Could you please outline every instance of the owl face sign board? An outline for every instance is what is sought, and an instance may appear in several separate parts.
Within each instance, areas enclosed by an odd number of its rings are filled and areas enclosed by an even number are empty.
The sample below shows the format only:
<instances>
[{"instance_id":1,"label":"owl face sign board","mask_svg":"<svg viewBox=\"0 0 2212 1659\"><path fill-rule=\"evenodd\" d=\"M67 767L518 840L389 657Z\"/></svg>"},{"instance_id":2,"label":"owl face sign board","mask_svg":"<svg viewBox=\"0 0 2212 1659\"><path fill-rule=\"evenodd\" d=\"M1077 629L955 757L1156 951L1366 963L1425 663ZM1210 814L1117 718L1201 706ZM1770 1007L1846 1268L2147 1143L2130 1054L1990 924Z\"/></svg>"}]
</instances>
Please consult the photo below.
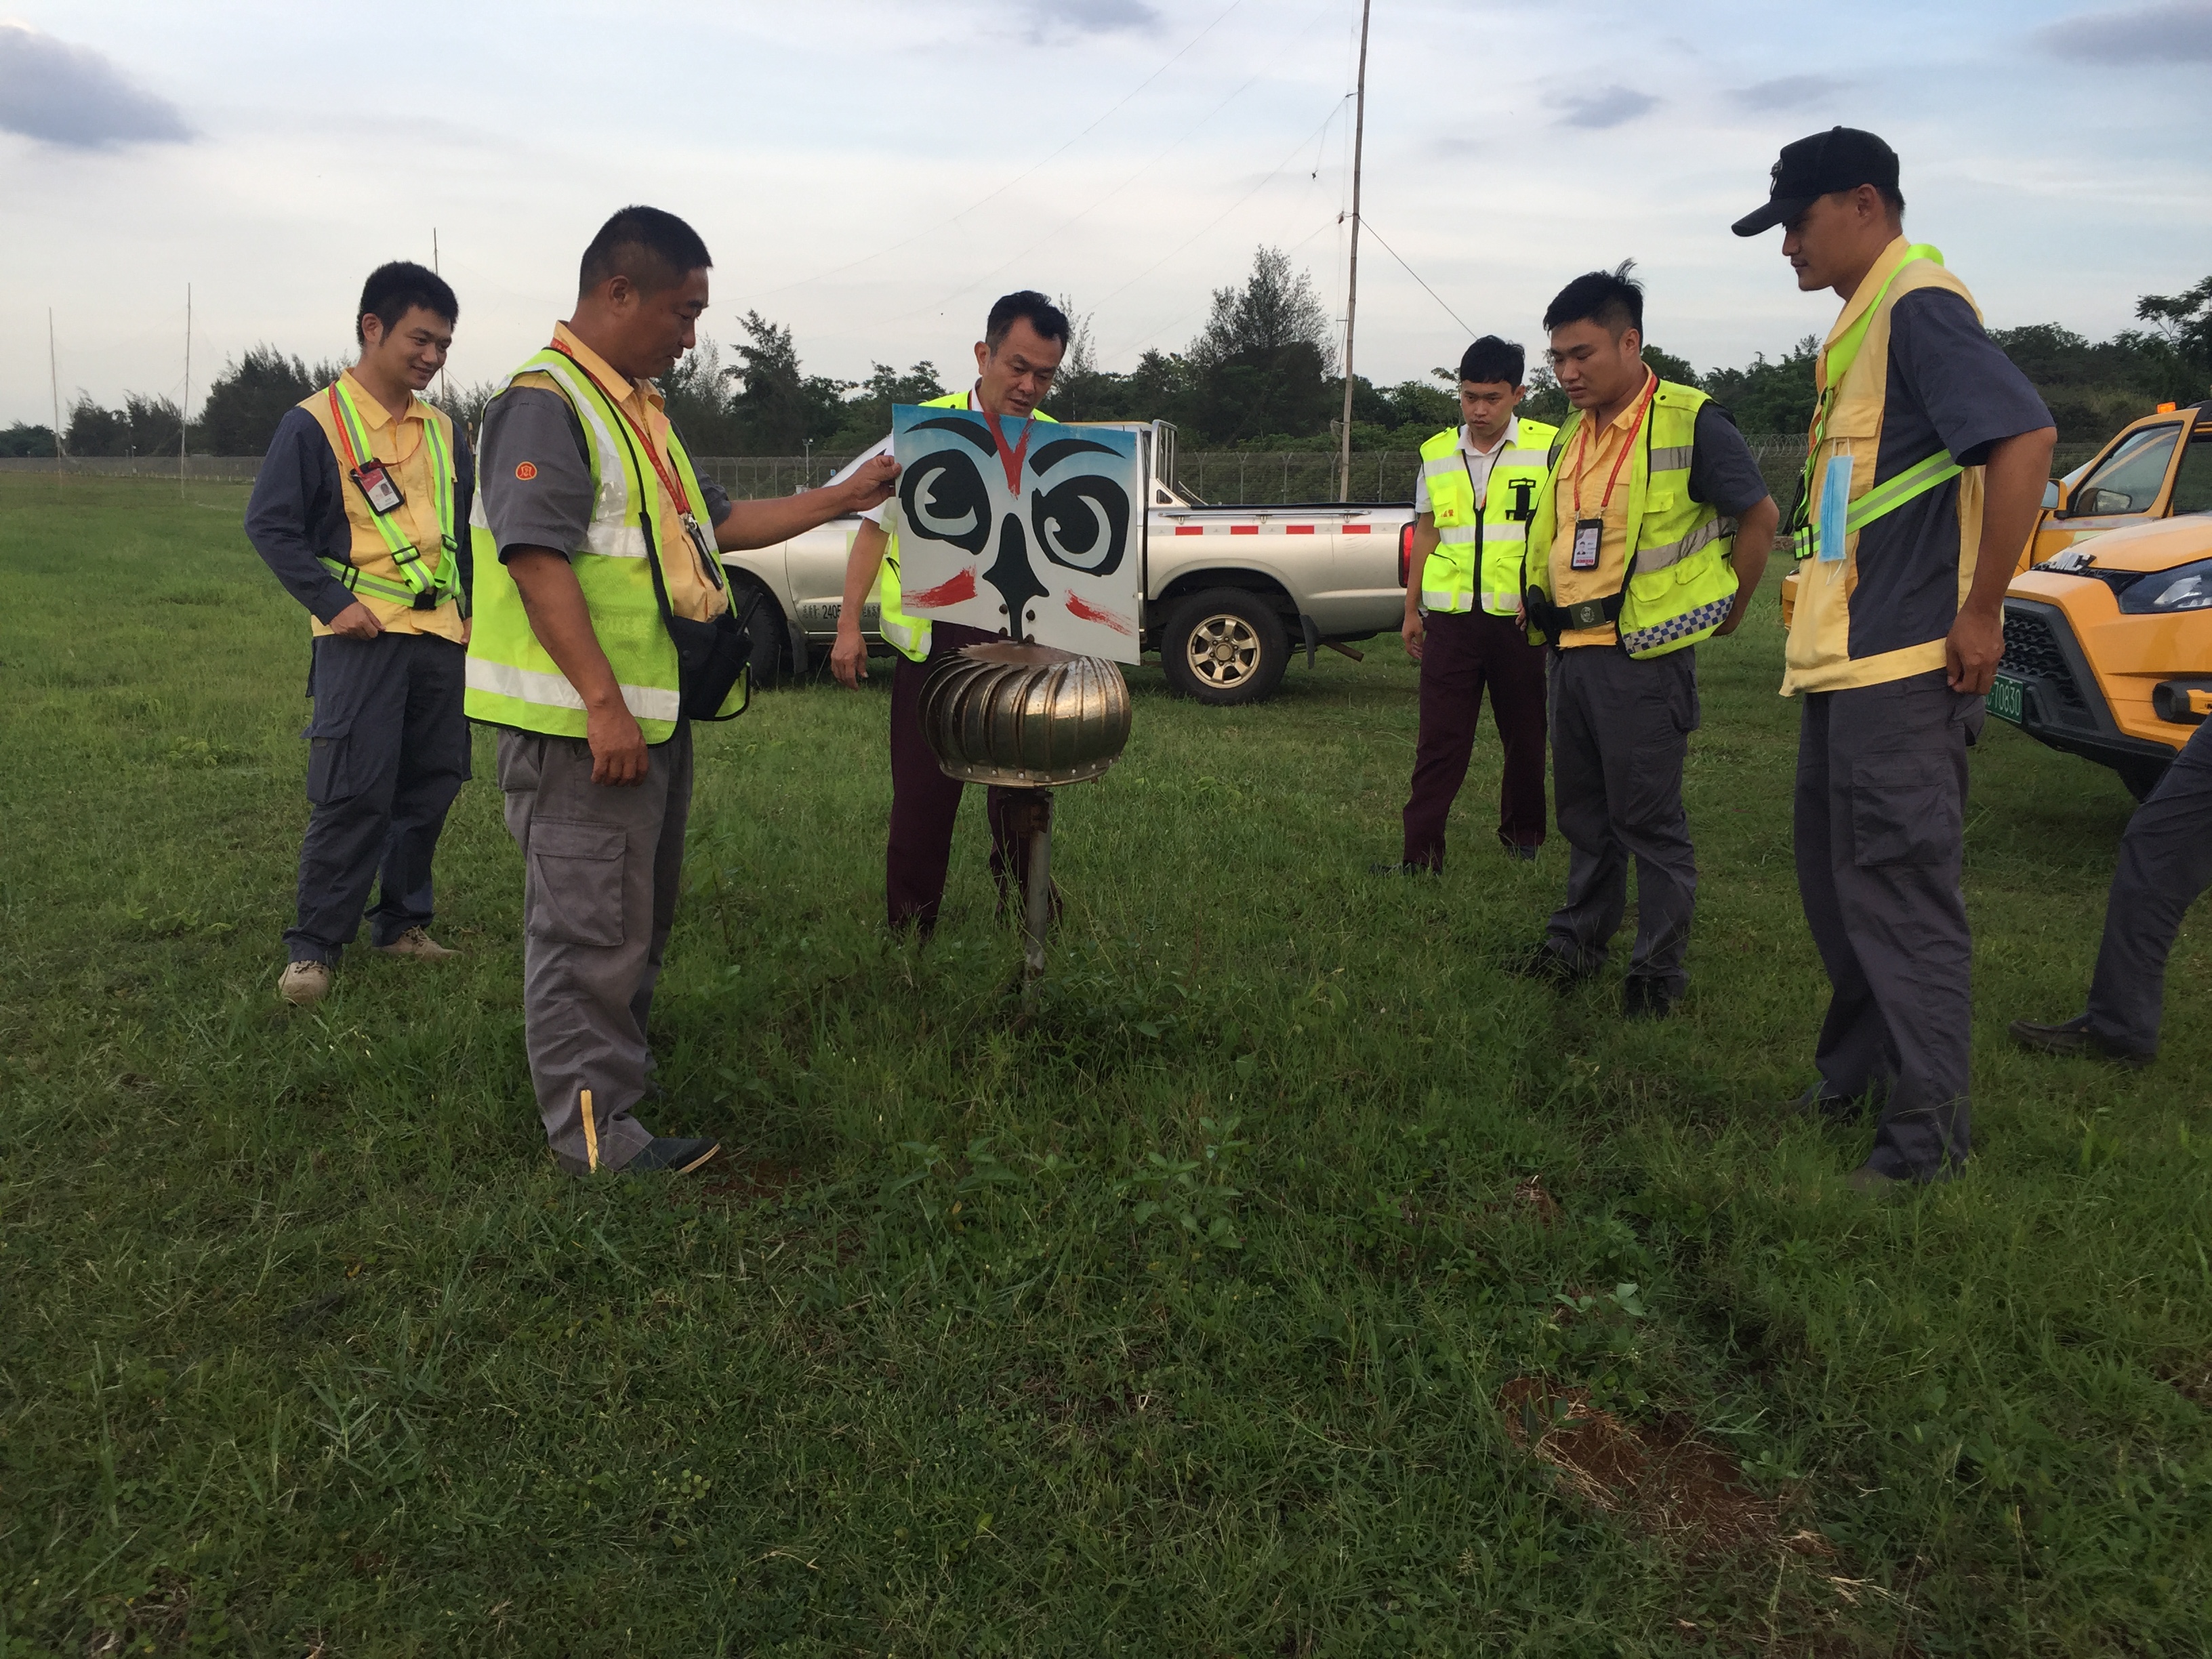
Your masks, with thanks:
<instances>
[{"instance_id":1,"label":"owl face sign board","mask_svg":"<svg viewBox=\"0 0 2212 1659\"><path fill-rule=\"evenodd\" d=\"M894 453L901 466L897 526L901 607L913 617L946 620L1077 653L1133 664L1138 661L1142 573L1143 487L1136 434L944 408L899 405L893 411Z\"/></svg>"}]
</instances>

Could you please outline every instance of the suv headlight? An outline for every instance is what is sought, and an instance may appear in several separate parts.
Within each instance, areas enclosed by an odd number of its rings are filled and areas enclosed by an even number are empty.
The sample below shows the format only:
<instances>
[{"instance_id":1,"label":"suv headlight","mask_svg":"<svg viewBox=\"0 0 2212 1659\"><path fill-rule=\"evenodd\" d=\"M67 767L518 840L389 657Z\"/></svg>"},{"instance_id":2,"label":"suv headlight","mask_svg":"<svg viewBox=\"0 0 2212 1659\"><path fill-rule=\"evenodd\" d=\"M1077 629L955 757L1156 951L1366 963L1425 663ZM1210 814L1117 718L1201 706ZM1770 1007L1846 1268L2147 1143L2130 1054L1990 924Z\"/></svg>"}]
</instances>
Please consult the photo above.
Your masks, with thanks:
<instances>
[{"instance_id":1,"label":"suv headlight","mask_svg":"<svg viewBox=\"0 0 2212 1659\"><path fill-rule=\"evenodd\" d=\"M2212 558L2193 562L2166 571L2146 574L2118 596L2118 608L2126 614L2161 613L2212 609Z\"/></svg>"}]
</instances>

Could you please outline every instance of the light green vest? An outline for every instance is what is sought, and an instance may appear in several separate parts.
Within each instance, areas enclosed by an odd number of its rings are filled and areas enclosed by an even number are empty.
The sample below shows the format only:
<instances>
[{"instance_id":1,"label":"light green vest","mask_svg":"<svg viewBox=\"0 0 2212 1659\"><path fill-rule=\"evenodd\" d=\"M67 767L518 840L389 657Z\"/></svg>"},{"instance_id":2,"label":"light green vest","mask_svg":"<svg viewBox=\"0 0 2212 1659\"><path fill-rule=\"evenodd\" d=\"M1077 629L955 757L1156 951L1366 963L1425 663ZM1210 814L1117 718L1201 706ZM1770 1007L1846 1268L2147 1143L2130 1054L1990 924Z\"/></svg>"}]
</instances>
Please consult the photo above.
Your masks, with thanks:
<instances>
[{"instance_id":1,"label":"light green vest","mask_svg":"<svg viewBox=\"0 0 2212 1659\"><path fill-rule=\"evenodd\" d=\"M877 580L869 598L879 605L878 629L883 640L917 663L928 658L932 637L930 619L913 619L901 611L898 541L895 532L889 535ZM927 408L967 408L969 392L961 392L930 399L917 406ZM1054 418L1039 410L1033 418L1054 424Z\"/></svg>"},{"instance_id":2,"label":"light green vest","mask_svg":"<svg viewBox=\"0 0 2212 1659\"><path fill-rule=\"evenodd\" d=\"M1494 457L1480 510L1475 498L1470 466L1461 444L1462 428L1446 429L1425 442L1421 448L1423 472L1439 544L1426 557L1421 578L1421 604L1430 612L1465 613L1475 608L1479 571L1480 608L1492 615L1512 617L1519 605L1528 520L1533 515L1534 497L1548 469L1548 448L1558 429L1541 422L1520 419L1514 444Z\"/></svg>"},{"instance_id":3,"label":"light green vest","mask_svg":"<svg viewBox=\"0 0 2212 1659\"><path fill-rule=\"evenodd\" d=\"M1555 643L1565 631L1614 624L1621 649L1634 659L1655 658L1692 646L1711 635L1729 615L1738 586L1730 559L1737 522L1689 495L1696 418L1709 396L1693 388L1661 380L1629 467L1625 586L1613 596L1562 607L1553 604L1558 459L1565 454L1585 414L1575 410L1553 442L1553 462L1539 492L1529 539L1524 597L1533 639Z\"/></svg>"},{"instance_id":4,"label":"light green vest","mask_svg":"<svg viewBox=\"0 0 2212 1659\"><path fill-rule=\"evenodd\" d=\"M677 653L656 600L647 535L639 519L647 514L657 544L662 524L658 479L615 407L580 366L549 347L534 355L501 385L502 395L522 374L546 374L571 404L586 435L596 503L581 547L568 550L598 639L647 744L661 743L672 735L680 719L681 693ZM512 575L501 562L485 511L481 455L471 526L476 567L474 617L466 665L465 713L473 720L550 735L583 738L588 730L583 700L535 636ZM699 489L690 457L671 430L672 459Z\"/></svg>"}]
</instances>

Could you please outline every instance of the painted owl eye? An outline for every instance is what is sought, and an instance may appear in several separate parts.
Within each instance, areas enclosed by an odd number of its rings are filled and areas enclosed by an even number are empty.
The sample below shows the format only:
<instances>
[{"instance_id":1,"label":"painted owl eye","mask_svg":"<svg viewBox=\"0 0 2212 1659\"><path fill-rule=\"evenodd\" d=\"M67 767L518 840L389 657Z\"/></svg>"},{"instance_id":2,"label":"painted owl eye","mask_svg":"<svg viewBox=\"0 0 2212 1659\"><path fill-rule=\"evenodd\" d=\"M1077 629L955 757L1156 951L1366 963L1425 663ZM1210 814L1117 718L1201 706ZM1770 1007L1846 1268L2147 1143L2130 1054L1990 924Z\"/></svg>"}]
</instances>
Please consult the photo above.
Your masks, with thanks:
<instances>
[{"instance_id":1,"label":"painted owl eye","mask_svg":"<svg viewBox=\"0 0 2212 1659\"><path fill-rule=\"evenodd\" d=\"M1097 577L1112 574L1121 562L1127 547L1130 505L1127 493L1118 483L1099 474L1080 474L1032 495L1030 523L1037 545L1050 562ZM1074 455L1089 450L1112 456L1115 451L1087 440L1063 440L1043 447L1034 458L1034 469L1040 474Z\"/></svg>"},{"instance_id":2,"label":"painted owl eye","mask_svg":"<svg viewBox=\"0 0 2212 1659\"><path fill-rule=\"evenodd\" d=\"M948 448L928 454L908 467L901 477L899 497L902 520L912 533L921 538L949 543L972 555L980 555L991 538L990 502L985 482L972 459L958 450Z\"/></svg>"}]
</instances>

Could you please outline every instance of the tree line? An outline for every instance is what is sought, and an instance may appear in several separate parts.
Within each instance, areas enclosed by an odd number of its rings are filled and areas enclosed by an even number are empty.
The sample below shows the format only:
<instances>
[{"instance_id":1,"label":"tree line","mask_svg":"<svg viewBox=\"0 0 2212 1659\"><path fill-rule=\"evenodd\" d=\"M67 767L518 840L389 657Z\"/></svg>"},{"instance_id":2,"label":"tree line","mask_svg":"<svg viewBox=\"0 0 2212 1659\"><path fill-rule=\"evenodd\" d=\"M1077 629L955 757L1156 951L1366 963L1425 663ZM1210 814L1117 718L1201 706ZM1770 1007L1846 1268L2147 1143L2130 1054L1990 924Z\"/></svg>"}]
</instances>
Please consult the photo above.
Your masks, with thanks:
<instances>
[{"instance_id":1,"label":"tree line","mask_svg":"<svg viewBox=\"0 0 2212 1659\"><path fill-rule=\"evenodd\" d=\"M1090 320L1066 301L1075 335L1047 409L1060 419L1173 421L1186 447L1275 451L1334 448L1344 394L1333 323L1310 279L1279 250L1260 247L1243 283L1213 290L1207 320L1182 351L1146 350L1126 373L1098 368ZM861 381L805 373L791 329L748 310L727 362L717 343L704 338L664 383L670 413L694 453L734 456L854 453L889 429L890 405L939 395L948 388L931 361L899 368L878 362ZM2043 393L2063 443L2097 442L2163 401L2192 401L2212 393L2212 276L2179 295L2141 295L2133 327L2098 343L2054 322L1993 331L1992 337ZM175 454L181 437L194 453L249 456L263 453L283 412L336 375L336 363L308 364L271 346L259 344L225 365L186 434L173 399L132 393L115 410L79 394L62 434L70 455ZM1704 371L1654 345L1645 354L1662 376L1700 386L1723 404L1747 433L1798 434L1810 423L1819 337L1808 335L1780 357ZM1452 368L1390 386L1353 377L1352 443L1356 450L1407 450L1457 419ZM1567 412L1564 396L1540 362L1532 363L1529 416L1557 422ZM0 455L52 455L52 428L22 422L0 431ZM471 427L495 387L488 381L434 393L448 412ZM968 380L964 364L948 373L956 384Z\"/></svg>"}]
</instances>

